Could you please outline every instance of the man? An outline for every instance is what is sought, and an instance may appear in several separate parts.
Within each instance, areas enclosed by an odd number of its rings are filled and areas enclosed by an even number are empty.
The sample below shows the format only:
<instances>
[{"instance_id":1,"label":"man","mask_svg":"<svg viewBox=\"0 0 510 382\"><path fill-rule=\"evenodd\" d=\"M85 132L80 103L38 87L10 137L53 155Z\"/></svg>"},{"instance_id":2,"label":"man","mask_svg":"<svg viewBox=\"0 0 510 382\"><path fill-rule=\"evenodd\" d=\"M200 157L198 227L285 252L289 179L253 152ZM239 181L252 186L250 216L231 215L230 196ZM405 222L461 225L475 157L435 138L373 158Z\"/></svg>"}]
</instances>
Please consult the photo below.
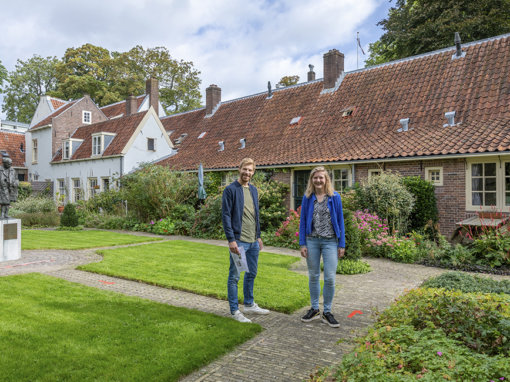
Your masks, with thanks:
<instances>
[{"instance_id":1,"label":"man","mask_svg":"<svg viewBox=\"0 0 510 382\"><path fill-rule=\"evenodd\" d=\"M8 156L4 156L2 162L3 165L0 169L0 191L1 219L9 219L8 212L11 202L17 201L18 191L18 181L14 169L10 166L12 166L12 160Z\"/></svg>"},{"instance_id":2,"label":"man","mask_svg":"<svg viewBox=\"0 0 510 382\"><path fill-rule=\"evenodd\" d=\"M257 188L249 183L255 171L255 164L252 158L246 158L241 161L239 168L239 178L224 189L222 200L222 216L223 226L228 243L230 252L241 257L239 247L244 248L249 272L245 272L243 285L244 299L244 313L267 315L270 311L260 308L254 301L253 290L254 282L257 272L259 251L264 247L260 235L258 196ZM228 281L228 297L232 318L240 322L251 322L251 320L245 317L238 308L238 283L240 275L231 256L229 256L230 262Z\"/></svg>"}]
</instances>

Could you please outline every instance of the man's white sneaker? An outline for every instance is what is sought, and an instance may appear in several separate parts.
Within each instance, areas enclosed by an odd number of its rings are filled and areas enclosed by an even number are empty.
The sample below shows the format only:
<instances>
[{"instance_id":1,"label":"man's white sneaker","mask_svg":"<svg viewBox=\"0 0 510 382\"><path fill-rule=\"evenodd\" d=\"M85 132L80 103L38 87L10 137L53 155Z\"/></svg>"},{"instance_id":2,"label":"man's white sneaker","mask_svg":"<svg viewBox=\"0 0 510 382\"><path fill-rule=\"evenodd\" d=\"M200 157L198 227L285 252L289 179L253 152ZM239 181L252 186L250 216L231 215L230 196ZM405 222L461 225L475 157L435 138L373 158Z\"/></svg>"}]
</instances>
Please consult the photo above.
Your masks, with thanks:
<instances>
[{"instance_id":1,"label":"man's white sneaker","mask_svg":"<svg viewBox=\"0 0 510 382\"><path fill-rule=\"evenodd\" d=\"M244 316L239 310L237 310L232 314L232 318L237 321L239 322L246 323L251 323L252 321Z\"/></svg>"},{"instance_id":2,"label":"man's white sneaker","mask_svg":"<svg viewBox=\"0 0 510 382\"><path fill-rule=\"evenodd\" d=\"M270 311L266 309L261 308L255 303L254 302L252 306L244 306L244 311L245 315L247 313L262 315L266 315L269 314Z\"/></svg>"}]
</instances>

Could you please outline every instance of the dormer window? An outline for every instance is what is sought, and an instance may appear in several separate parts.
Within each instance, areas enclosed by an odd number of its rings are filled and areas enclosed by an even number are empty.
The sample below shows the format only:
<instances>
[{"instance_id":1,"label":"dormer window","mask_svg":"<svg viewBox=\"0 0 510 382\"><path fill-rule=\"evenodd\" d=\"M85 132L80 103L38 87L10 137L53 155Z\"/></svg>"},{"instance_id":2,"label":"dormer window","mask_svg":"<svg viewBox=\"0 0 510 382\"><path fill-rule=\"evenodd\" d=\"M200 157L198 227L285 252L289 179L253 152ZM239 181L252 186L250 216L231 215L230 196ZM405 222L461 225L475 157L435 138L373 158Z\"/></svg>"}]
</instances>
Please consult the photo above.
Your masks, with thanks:
<instances>
[{"instance_id":1,"label":"dormer window","mask_svg":"<svg viewBox=\"0 0 510 382\"><path fill-rule=\"evenodd\" d=\"M224 141L220 141L218 142L219 146L219 150L217 151L224 151L225 146L224 145Z\"/></svg>"},{"instance_id":2,"label":"dormer window","mask_svg":"<svg viewBox=\"0 0 510 382\"><path fill-rule=\"evenodd\" d=\"M91 124L91 112L89 111L82 111L82 123L87 124Z\"/></svg>"},{"instance_id":3,"label":"dormer window","mask_svg":"<svg viewBox=\"0 0 510 382\"><path fill-rule=\"evenodd\" d=\"M455 126L455 116L456 112L454 111L450 111L452 112L447 112L445 113L445 117L447 120L447 124L446 124L442 127Z\"/></svg>"},{"instance_id":4,"label":"dormer window","mask_svg":"<svg viewBox=\"0 0 510 382\"><path fill-rule=\"evenodd\" d=\"M147 138L147 150L150 151L156 151L155 146L155 139L153 138Z\"/></svg>"},{"instance_id":5,"label":"dormer window","mask_svg":"<svg viewBox=\"0 0 510 382\"><path fill-rule=\"evenodd\" d=\"M70 153L71 149L70 140L69 142L68 140L63 142L62 153L62 158L65 159L69 159L70 157Z\"/></svg>"},{"instance_id":6,"label":"dormer window","mask_svg":"<svg viewBox=\"0 0 510 382\"><path fill-rule=\"evenodd\" d=\"M344 109L342 112L342 117L348 117L352 115L354 110L354 108L352 107L351 107Z\"/></svg>"},{"instance_id":7,"label":"dormer window","mask_svg":"<svg viewBox=\"0 0 510 382\"><path fill-rule=\"evenodd\" d=\"M100 132L102 133L97 133L92 135L92 154L93 156L97 156L102 155L111 142L115 136L116 135L112 133Z\"/></svg>"}]
</instances>

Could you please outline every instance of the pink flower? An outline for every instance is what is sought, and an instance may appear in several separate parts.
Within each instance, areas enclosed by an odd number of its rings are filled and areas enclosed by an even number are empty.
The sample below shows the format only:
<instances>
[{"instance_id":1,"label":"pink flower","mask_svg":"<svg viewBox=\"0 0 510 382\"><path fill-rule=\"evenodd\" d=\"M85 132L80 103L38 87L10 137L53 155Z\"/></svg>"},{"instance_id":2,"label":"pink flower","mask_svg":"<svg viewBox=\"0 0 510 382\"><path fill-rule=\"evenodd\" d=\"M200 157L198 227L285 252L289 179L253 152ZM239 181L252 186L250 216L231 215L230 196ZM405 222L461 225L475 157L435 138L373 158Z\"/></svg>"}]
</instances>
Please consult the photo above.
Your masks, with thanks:
<instances>
[{"instance_id":1,"label":"pink flower","mask_svg":"<svg viewBox=\"0 0 510 382\"><path fill-rule=\"evenodd\" d=\"M299 236L299 232L295 232L295 236L298 237Z\"/></svg>"},{"instance_id":2,"label":"pink flower","mask_svg":"<svg viewBox=\"0 0 510 382\"><path fill-rule=\"evenodd\" d=\"M276 231L275 236L279 237L281 235L279 234L281 233L277 232Z\"/></svg>"},{"instance_id":3,"label":"pink flower","mask_svg":"<svg viewBox=\"0 0 510 382\"><path fill-rule=\"evenodd\" d=\"M442 352L438 351L437 354L438 356L442 356L444 354Z\"/></svg>"},{"instance_id":4,"label":"pink flower","mask_svg":"<svg viewBox=\"0 0 510 382\"><path fill-rule=\"evenodd\" d=\"M153 220L151 220L150 224L153 225L155 224Z\"/></svg>"}]
</instances>

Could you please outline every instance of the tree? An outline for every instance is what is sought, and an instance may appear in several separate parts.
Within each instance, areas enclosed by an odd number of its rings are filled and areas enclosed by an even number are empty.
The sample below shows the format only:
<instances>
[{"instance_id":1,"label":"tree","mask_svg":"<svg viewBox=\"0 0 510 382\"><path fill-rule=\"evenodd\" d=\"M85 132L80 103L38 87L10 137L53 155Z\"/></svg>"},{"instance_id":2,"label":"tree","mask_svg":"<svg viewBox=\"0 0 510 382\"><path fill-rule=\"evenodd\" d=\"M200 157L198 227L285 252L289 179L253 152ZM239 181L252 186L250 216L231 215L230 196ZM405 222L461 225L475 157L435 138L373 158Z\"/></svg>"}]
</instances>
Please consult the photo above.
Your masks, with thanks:
<instances>
[{"instance_id":1,"label":"tree","mask_svg":"<svg viewBox=\"0 0 510 382\"><path fill-rule=\"evenodd\" d=\"M7 78L7 71L6 69L2 64L0 60L0 93L2 90L3 83Z\"/></svg>"},{"instance_id":2,"label":"tree","mask_svg":"<svg viewBox=\"0 0 510 382\"><path fill-rule=\"evenodd\" d=\"M280 84L284 86L289 86L294 85L298 83L300 77L298 75L294 75L292 76L285 76L280 79L279 84Z\"/></svg>"},{"instance_id":3,"label":"tree","mask_svg":"<svg viewBox=\"0 0 510 382\"><path fill-rule=\"evenodd\" d=\"M25 123L30 123L41 96L55 89L56 87L56 66L59 61L56 57L48 57L44 58L35 54L34 56L26 61L18 60L14 70L7 75L7 84L4 88L5 95L2 107L3 112L5 112L8 119Z\"/></svg>"},{"instance_id":4,"label":"tree","mask_svg":"<svg viewBox=\"0 0 510 382\"><path fill-rule=\"evenodd\" d=\"M192 62L173 59L166 48L162 47L150 48L146 50L140 46L136 46L126 53L114 53L115 59L115 73L111 78L115 82L114 88L123 95L143 93L145 80L150 77L158 79L160 87L160 100L164 108L170 113L182 112L200 107L200 85L201 81L199 77L200 72L195 69Z\"/></svg>"},{"instance_id":5,"label":"tree","mask_svg":"<svg viewBox=\"0 0 510 382\"><path fill-rule=\"evenodd\" d=\"M510 32L510 0L396 0L396 7L390 8L388 16L377 24L381 26L385 32L377 42L370 44L370 55L365 64L369 66L415 55L454 45L454 32L459 32L463 43L486 38Z\"/></svg>"}]
</instances>

